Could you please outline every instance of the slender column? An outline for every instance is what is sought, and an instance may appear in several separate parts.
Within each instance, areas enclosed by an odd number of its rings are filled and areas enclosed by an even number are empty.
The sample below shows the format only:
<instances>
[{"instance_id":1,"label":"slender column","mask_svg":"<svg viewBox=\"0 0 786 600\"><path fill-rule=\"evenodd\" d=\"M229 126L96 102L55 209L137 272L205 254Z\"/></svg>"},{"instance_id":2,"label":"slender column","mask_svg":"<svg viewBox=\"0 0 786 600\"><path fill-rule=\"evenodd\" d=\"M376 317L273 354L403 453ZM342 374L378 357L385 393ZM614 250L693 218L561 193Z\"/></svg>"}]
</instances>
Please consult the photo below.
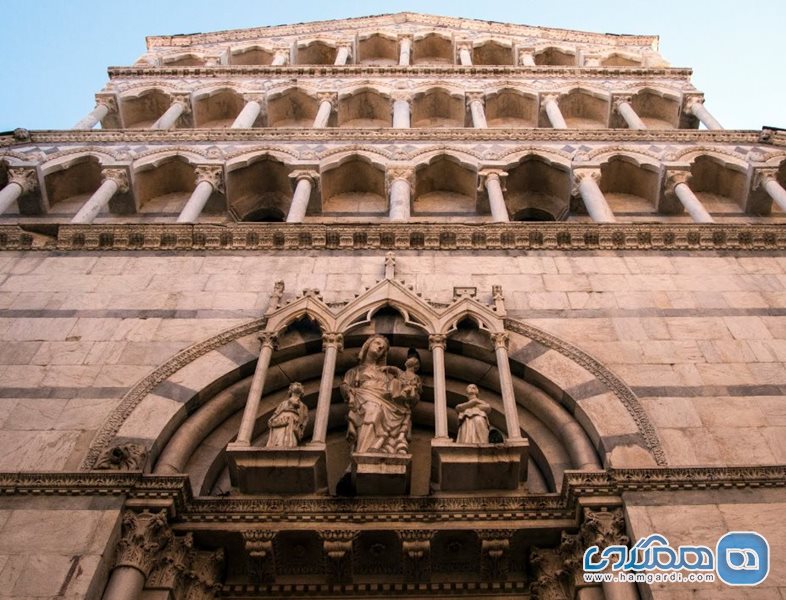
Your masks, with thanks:
<instances>
[{"instance_id":1,"label":"slender column","mask_svg":"<svg viewBox=\"0 0 786 600\"><path fill-rule=\"evenodd\" d=\"M409 168L388 168L386 174L388 180L389 196L389 219L395 221L408 221L410 217L411 193L412 185L411 187L412 170Z\"/></svg>"},{"instance_id":2,"label":"slender column","mask_svg":"<svg viewBox=\"0 0 786 600\"><path fill-rule=\"evenodd\" d=\"M189 199L177 219L177 223L192 223L196 222L210 197L214 191L222 191L223 187L223 174L221 166L204 166L195 168L196 186Z\"/></svg>"},{"instance_id":3,"label":"slender column","mask_svg":"<svg viewBox=\"0 0 786 600\"><path fill-rule=\"evenodd\" d=\"M507 175L506 171L491 169L480 171L479 175L482 183L486 189L493 222L509 222L509 217L503 193L503 180Z\"/></svg>"},{"instance_id":4,"label":"slender column","mask_svg":"<svg viewBox=\"0 0 786 600\"><path fill-rule=\"evenodd\" d=\"M167 546L172 537L164 512L155 514L146 511L138 514L128 510L123 516L121 532L121 537L118 543L115 565L103 595L103 600L139 600L147 578L158 561L160 551Z\"/></svg>"},{"instance_id":5,"label":"slender column","mask_svg":"<svg viewBox=\"0 0 786 600\"><path fill-rule=\"evenodd\" d=\"M116 111L117 110L114 98L106 96L102 96L96 99L96 107L87 115L75 124L72 129L83 129L87 130L91 129L105 117L111 111Z\"/></svg>"},{"instance_id":6,"label":"slender column","mask_svg":"<svg viewBox=\"0 0 786 600\"><path fill-rule=\"evenodd\" d=\"M38 182L35 169L29 168L8 168L8 183L0 192L0 214L3 214L24 193L30 193L38 188Z\"/></svg>"},{"instance_id":7,"label":"slender column","mask_svg":"<svg viewBox=\"0 0 786 600\"><path fill-rule=\"evenodd\" d=\"M532 48L519 48L518 55L519 65L523 66L532 67L536 66L534 59L534 52Z\"/></svg>"},{"instance_id":8,"label":"slender column","mask_svg":"<svg viewBox=\"0 0 786 600\"><path fill-rule=\"evenodd\" d=\"M508 355L508 334L504 332L499 332L491 335L492 340L494 344L500 381L500 386L502 397L506 423L506 427L509 440L516 440L521 439L520 427L516 402L513 387Z\"/></svg>"},{"instance_id":9,"label":"slender column","mask_svg":"<svg viewBox=\"0 0 786 600\"><path fill-rule=\"evenodd\" d=\"M610 223L616 221L615 217L604 196L598 185L601 175L600 169L581 169L574 172L576 183L576 188L573 193L579 195L584 203L588 213L593 221L601 223Z\"/></svg>"},{"instance_id":10,"label":"slender column","mask_svg":"<svg viewBox=\"0 0 786 600\"><path fill-rule=\"evenodd\" d=\"M413 40L412 37L406 36L400 37L399 46L399 66L409 66L411 61L411 53Z\"/></svg>"},{"instance_id":11,"label":"slender column","mask_svg":"<svg viewBox=\"0 0 786 600\"><path fill-rule=\"evenodd\" d=\"M126 169L122 168L104 169L102 173L103 182L99 187L71 220L71 223L80 224L90 224L118 191L125 193L129 191L129 181Z\"/></svg>"},{"instance_id":12,"label":"slender column","mask_svg":"<svg viewBox=\"0 0 786 600\"><path fill-rule=\"evenodd\" d=\"M337 53L334 65L346 65L351 55L351 44L342 44L337 47Z\"/></svg>"},{"instance_id":13,"label":"slender column","mask_svg":"<svg viewBox=\"0 0 786 600\"><path fill-rule=\"evenodd\" d=\"M486 128L488 127L484 110L484 96L482 92L468 92L466 95L469 108L472 116L473 126L475 128Z\"/></svg>"},{"instance_id":14,"label":"slender column","mask_svg":"<svg viewBox=\"0 0 786 600\"><path fill-rule=\"evenodd\" d=\"M687 172L676 172L668 175L667 184L680 201L685 209L692 218L694 222L701 223L712 223L714 220L694 193L686 183L691 174Z\"/></svg>"},{"instance_id":15,"label":"slender column","mask_svg":"<svg viewBox=\"0 0 786 600\"><path fill-rule=\"evenodd\" d=\"M555 94L543 95L541 101L549 121L553 128L558 129L567 129L567 125L562 114L557 101L559 96Z\"/></svg>"},{"instance_id":16,"label":"slender column","mask_svg":"<svg viewBox=\"0 0 786 600\"><path fill-rule=\"evenodd\" d=\"M647 129L647 127L634 110L630 103L630 97L621 97L615 99L614 104L615 109L623 118L630 129L639 130Z\"/></svg>"},{"instance_id":17,"label":"slender column","mask_svg":"<svg viewBox=\"0 0 786 600\"><path fill-rule=\"evenodd\" d=\"M761 169L756 174L756 183L755 187L763 187L772 200L784 211L786 211L786 190L781 186L777 180L778 169L773 168L771 169Z\"/></svg>"},{"instance_id":18,"label":"slender column","mask_svg":"<svg viewBox=\"0 0 786 600\"><path fill-rule=\"evenodd\" d=\"M411 117L410 100L409 95L405 97L394 97L393 108L393 128L411 128Z\"/></svg>"},{"instance_id":19,"label":"slender column","mask_svg":"<svg viewBox=\"0 0 786 600\"><path fill-rule=\"evenodd\" d=\"M317 95L320 102L319 108L313 124L313 128L324 128L328 126L329 119L336 102L337 102L337 93L327 92L329 93L321 93Z\"/></svg>"},{"instance_id":20,"label":"slender column","mask_svg":"<svg viewBox=\"0 0 786 600\"><path fill-rule=\"evenodd\" d=\"M704 98L691 98L687 104L687 110L700 120L708 130L723 130L724 128L704 106Z\"/></svg>"},{"instance_id":21,"label":"slender column","mask_svg":"<svg viewBox=\"0 0 786 600\"><path fill-rule=\"evenodd\" d=\"M262 102L261 98L255 97L247 97L245 105L231 126L234 129L251 129L262 111Z\"/></svg>"},{"instance_id":22,"label":"slender column","mask_svg":"<svg viewBox=\"0 0 786 600\"><path fill-rule=\"evenodd\" d=\"M304 220L314 184L318 181L318 173L314 171L302 170L300 171L295 171L289 176L295 180L295 188L286 222L291 223L300 223Z\"/></svg>"},{"instance_id":23,"label":"slender column","mask_svg":"<svg viewBox=\"0 0 786 600\"><path fill-rule=\"evenodd\" d=\"M446 391L445 356L446 336L442 334L433 334L429 336L429 347L432 353L433 370L434 392L435 439L444 439L448 438L447 398Z\"/></svg>"},{"instance_id":24,"label":"slender column","mask_svg":"<svg viewBox=\"0 0 786 600\"><path fill-rule=\"evenodd\" d=\"M463 42L458 45L458 51L459 63L463 66L472 66L472 46L471 42Z\"/></svg>"},{"instance_id":25,"label":"slender column","mask_svg":"<svg viewBox=\"0 0 786 600\"><path fill-rule=\"evenodd\" d=\"M259 337L262 345L259 357L252 380L237 437L235 444L249 446L253 436L254 428L269 365L273 352L276 347L277 337L275 333L269 332L263 332Z\"/></svg>"},{"instance_id":26,"label":"slender column","mask_svg":"<svg viewBox=\"0 0 786 600\"><path fill-rule=\"evenodd\" d=\"M165 113L151 126L151 129L162 130L166 130L172 128L183 114L187 114L190 110L189 101L187 95L173 95L173 99L172 103Z\"/></svg>"},{"instance_id":27,"label":"slender column","mask_svg":"<svg viewBox=\"0 0 786 600\"><path fill-rule=\"evenodd\" d=\"M274 55L270 66L282 66L287 64L290 54L290 48L278 48L274 50Z\"/></svg>"},{"instance_id":28,"label":"slender column","mask_svg":"<svg viewBox=\"0 0 786 600\"><path fill-rule=\"evenodd\" d=\"M323 351L325 355L320 385L312 437L312 442L325 442L328 424L328 420L333 388L337 355L343 348L343 335L339 333L325 333L323 337Z\"/></svg>"}]
</instances>

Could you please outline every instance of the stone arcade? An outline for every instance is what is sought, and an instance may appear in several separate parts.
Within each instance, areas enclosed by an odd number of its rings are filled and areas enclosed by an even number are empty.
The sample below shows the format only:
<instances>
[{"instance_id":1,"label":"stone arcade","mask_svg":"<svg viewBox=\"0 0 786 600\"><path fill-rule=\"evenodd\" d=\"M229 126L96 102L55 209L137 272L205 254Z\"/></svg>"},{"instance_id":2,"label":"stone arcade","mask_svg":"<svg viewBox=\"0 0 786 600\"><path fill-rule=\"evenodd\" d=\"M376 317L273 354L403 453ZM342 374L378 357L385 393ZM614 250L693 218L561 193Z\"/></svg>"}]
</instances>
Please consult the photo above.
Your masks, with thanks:
<instances>
[{"instance_id":1,"label":"stone arcade","mask_svg":"<svg viewBox=\"0 0 786 600\"><path fill-rule=\"evenodd\" d=\"M725 131L690 81L691 70L668 66L651 36L599 34L403 13L338 21L148 38L148 51L130 67L113 67L89 114L69 131L18 131L0 136L0 592L10 598L157 600L327 597L607 599L774 598L786 595L786 219L786 138L780 130ZM759 530L771 542L771 574L760 587L739 591L720 584L584 583L581 558L586 547L630 544L654 532L677 544L713 545L728 530Z\"/></svg>"}]
</instances>

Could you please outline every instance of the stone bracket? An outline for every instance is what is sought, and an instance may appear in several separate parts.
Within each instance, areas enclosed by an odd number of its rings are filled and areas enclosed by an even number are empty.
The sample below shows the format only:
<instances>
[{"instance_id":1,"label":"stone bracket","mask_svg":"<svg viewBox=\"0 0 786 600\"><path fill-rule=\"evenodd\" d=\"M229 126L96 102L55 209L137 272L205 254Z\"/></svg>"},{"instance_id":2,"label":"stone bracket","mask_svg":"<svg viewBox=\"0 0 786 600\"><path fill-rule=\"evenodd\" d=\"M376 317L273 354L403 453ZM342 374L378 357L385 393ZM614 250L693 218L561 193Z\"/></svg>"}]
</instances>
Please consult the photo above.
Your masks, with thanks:
<instances>
[{"instance_id":1,"label":"stone bracket","mask_svg":"<svg viewBox=\"0 0 786 600\"><path fill-rule=\"evenodd\" d=\"M226 451L232 485L239 487L242 493L263 493L310 494L324 492L327 487L326 452L324 444L315 444L293 448L267 448L229 444Z\"/></svg>"}]
</instances>

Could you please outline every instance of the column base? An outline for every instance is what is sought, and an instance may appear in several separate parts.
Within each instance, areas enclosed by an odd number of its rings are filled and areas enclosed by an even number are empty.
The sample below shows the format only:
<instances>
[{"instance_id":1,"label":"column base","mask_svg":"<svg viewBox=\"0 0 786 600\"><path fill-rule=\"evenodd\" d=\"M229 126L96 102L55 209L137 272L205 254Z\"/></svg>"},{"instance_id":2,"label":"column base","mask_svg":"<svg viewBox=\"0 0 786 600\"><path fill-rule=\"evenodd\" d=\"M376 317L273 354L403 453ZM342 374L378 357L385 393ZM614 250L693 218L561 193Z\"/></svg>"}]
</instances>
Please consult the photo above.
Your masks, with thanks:
<instances>
[{"instance_id":1,"label":"column base","mask_svg":"<svg viewBox=\"0 0 786 600\"><path fill-rule=\"evenodd\" d=\"M351 472L353 485L358 495L375 495L379 496L396 495L405 495L409 493L411 464L411 454L363 453L353 453L351 459Z\"/></svg>"},{"instance_id":2,"label":"column base","mask_svg":"<svg viewBox=\"0 0 786 600\"><path fill-rule=\"evenodd\" d=\"M526 482L529 444L527 440L509 440L501 444L459 444L449 439L433 439L431 443L432 453L432 488L436 491L514 490L518 488L520 482Z\"/></svg>"},{"instance_id":3,"label":"column base","mask_svg":"<svg viewBox=\"0 0 786 600\"><path fill-rule=\"evenodd\" d=\"M326 449L324 444L315 444L293 448L273 448L257 447L234 444L229 444L226 453L232 485L238 487L242 493L264 493L311 494L327 491Z\"/></svg>"}]
</instances>

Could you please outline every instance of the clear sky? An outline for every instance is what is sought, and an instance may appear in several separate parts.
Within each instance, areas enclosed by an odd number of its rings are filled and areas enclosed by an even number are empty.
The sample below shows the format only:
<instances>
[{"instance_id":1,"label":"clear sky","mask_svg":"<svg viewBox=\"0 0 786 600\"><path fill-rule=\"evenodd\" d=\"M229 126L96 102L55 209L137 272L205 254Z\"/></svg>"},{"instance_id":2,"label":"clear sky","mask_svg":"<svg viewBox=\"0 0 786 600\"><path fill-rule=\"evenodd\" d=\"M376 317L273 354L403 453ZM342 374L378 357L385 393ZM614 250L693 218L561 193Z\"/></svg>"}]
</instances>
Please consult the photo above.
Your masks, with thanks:
<instances>
[{"instance_id":1,"label":"clear sky","mask_svg":"<svg viewBox=\"0 0 786 600\"><path fill-rule=\"evenodd\" d=\"M764 125L786 127L786 83L781 26L786 16L785 0L712 0L557 0L424 0L418 1L334 0L275 2L264 0L45 0L2 0L4 26L0 44L4 59L0 75L0 132L20 127L31 129L67 129L94 107L94 95L107 82L106 66L129 65L145 51L145 36L243 28L406 11L599 32L660 35L660 51L673 66L694 68L693 84L706 94L706 106L727 129L759 129Z\"/></svg>"}]
</instances>

